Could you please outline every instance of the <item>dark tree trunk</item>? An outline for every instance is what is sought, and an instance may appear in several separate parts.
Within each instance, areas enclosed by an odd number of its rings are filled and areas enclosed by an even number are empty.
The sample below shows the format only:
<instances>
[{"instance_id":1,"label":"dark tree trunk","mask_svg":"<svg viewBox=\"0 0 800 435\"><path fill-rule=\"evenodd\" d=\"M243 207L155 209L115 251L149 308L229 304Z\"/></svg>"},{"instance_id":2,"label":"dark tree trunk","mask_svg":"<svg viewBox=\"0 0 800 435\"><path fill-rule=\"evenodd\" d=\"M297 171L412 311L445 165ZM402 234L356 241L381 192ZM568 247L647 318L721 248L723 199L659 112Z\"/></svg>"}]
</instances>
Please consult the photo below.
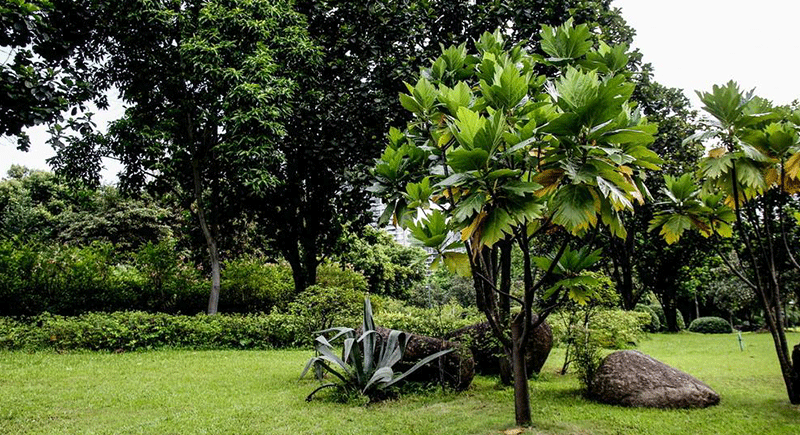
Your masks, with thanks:
<instances>
[{"instance_id":1,"label":"dark tree trunk","mask_svg":"<svg viewBox=\"0 0 800 435\"><path fill-rule=\"evenodd\" d=\"M612 277L616 284L622 300L623 309L628 310L633 310L638 302L641 295L636 293L633 278L634 271L631 259L633 258L635 246L635 230L630 228L624 241L620 240L613 236L610 241L612 248L610 255L613 265Z\"/></svg>"},{"instance_id":2,"label":"dark tree trunk","mask_svg":"<svg viewBox=\"0 0 800 435\"><path fill-rule=\"evenodd\" d=\"M531 422L531 410L529 386L527 376L526 362L523 338L522 336L524 323L524 316L518 315L511 324L512 354L512 362L514 382L515 412L516 424L519 426L529 426Z\"/></svg>"},{"instance_id":3,"label":"dark tree trunk","mask_svg":"<svg viewBox=\"0 0 800 435\"><path fill-rule=\"evenodd\" d=\"M677 320L677 316L676 295L674 289L666 289L661 292L661 302L664 312L666 323L666 327L669 332L679 332L679 326Z\"/></svg>"}]
</instances>

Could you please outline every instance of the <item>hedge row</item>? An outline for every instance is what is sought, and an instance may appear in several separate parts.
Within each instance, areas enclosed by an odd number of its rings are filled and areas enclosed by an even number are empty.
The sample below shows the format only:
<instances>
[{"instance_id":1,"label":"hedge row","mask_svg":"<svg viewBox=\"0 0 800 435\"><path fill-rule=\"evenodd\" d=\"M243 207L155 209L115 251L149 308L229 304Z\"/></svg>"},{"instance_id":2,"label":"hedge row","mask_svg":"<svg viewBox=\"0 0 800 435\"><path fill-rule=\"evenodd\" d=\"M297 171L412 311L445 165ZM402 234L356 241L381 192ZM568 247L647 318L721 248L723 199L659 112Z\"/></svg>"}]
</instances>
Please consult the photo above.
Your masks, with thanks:
<instances>
[{"instance_id":1,"label":"hedge row","mask_svg":"<svg viewBox=\"0 0 800 435\"><path fill-rule=\"evenodd\" d=\"M0 317L0 349L13 350L39 350L43 349L125 351L171 347L199 349L263 349L307 345L312 338L305 324L305 320L289 314L276 313L253 315L202 315L190 316L132 311L109 313L88 313L73 317L46 314L20 318Z\"/></svg>"},{"instance_id":2,"label":"hedge row","mask_svg":"<svg viewBox=\"0 0 800 435\"><path fill-rule=\"evenodd\" d=\"M309 288L287 311L264 314L220 314L213 316L199 314L194 316L128 311L110 313L94 312L71 317L46 313L36 316L0 317L0 350L77 350L126 351L165 348L214 349L263 349L310 346L316 329L333 326L359 326L363 296L339 289L316 287ZM427 335L438 335L481 320L476 313L466 313L459 306L446 306L442 309L403 308L396 301L377 298L377 304L384 304L388 309L380 309L376 314L376 323L381 326ZM339 308L335 310L317 310L316 302Z\"/></svg>"}]
</instances>

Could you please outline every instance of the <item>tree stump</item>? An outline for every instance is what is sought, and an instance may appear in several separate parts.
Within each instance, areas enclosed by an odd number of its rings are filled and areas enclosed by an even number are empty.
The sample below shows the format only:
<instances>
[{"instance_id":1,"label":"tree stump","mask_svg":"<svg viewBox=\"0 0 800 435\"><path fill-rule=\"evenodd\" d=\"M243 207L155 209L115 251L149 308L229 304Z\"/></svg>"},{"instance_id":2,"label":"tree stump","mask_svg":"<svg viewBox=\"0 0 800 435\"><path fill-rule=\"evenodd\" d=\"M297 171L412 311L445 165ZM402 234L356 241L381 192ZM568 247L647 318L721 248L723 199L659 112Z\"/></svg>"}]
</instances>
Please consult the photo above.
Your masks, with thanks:
<instances>
[{"instance_id":1,"label":"tree stump","mask_svg":"<svg viewBox=\"0 0 800 435\"><path fill-rule=\"evenodd\" d=\"M446 339L467 344L471 351L475 360L475 372L484 375L495 375L500 374L501 358L504 354L503 347L494 335L488 322L484 322L464 327L447 334ZM553 342L551 328L546 322L542 322L536 329L531 332L526 350L526 365L529 378L540 372L551 351Z\"/></svg>"},{"instance_id":2,"label":"tree stump","mask_svg":"<svg viewBox=\"0 0 800 435\"><path fill-rule=\"evenodd\" d=\"M406 379L411 381L422 382L440 382L458 391L466 390L471 383L475 373L475 362L469 349L462 344L421 335L408 333L409 339L402 360L396 364L395 368L400 371L406 371L420 360L436 352L451 348L456 350L441 357L418 369ZM383 340L387 340L390 329L379 327L375 329Z\"/></svg>"}]
</instances>

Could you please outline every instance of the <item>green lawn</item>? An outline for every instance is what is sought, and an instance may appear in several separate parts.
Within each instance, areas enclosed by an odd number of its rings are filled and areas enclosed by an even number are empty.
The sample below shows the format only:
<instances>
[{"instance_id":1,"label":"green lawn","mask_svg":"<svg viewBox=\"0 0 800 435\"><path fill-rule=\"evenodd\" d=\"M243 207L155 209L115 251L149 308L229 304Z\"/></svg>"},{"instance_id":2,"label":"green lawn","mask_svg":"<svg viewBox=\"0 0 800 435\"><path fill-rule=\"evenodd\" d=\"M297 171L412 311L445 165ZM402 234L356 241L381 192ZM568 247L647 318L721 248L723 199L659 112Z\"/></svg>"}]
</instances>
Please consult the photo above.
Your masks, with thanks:
<instances>
[{"instance_id":1,"label":"green lawn","mask_svg":"<svg viewBox=\"0 0 800 435\"><path fill-rule=\"evenodd\" d=\"M321 400L306 403L303 397L315 387L315 381L297 381L297 377L310 351L174 351L170 350L124 354L86 353L73 354L0 352L0 434L443 434L498 434L514 425L512 390L497 388L493 379L479 377L470 391L458 394L435 392L365 407L332 403ZM535 426L530 433L555 434L800 434L800 408L788 404L769 335L744 334L745 352L739 350L736 335L710 336L684 334L676 335L654 335L639 345L642 351L700 378L722 394L721 405L700 411L631 409L594 404L581 398L575 377L555 376L562 354L556 350L549 360L540 379L531 383ZM794 333L788 338L791 343L800 342L800 334Z\"/></svg>"}]
</instances>

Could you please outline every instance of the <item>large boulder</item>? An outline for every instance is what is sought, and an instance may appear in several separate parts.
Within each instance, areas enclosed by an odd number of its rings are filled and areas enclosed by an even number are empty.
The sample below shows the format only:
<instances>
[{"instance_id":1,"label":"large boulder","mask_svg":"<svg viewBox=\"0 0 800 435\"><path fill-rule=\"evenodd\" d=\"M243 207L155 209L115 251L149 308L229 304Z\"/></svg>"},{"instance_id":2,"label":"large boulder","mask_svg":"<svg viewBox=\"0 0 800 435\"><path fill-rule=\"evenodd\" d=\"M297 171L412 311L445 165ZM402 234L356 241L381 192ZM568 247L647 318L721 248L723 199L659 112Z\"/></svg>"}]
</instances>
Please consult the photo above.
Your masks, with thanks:
<instances>
[{"instance_id":1,"label":"large boulder","mask_svg":"<svg viewBox=\"0 0 800 435\"><path fill-rule=\"evenodd\" d=\"M445 338L452 341L462 342L468 345L475 360L476 372L483 375L497 375L500 371L500 361L499 356L504 354L503 347L494 335L488 322L484 322L464 327L447 334ZM526 366L529 377L540 372L552 348L553 341L551 328L546 322L542 322L531 334L526 351Z\"/></svg>"},{"instance_id":2,"label":"large boulder","mask_svg":"<svg viewBox=\"0 0 800 435\"><path fill-rule=\"evenodd\" d=\"M592 382L589 394L593 399L605 403L633 407L674 408L702 408L717 404L720 399L719 395L707 385L688 374L667 365L649 356L634 350L623 350L608 355L597 370Z\"/></svg>"},{"instance_id":3,"label":"large boulder","mask_svg":"<svg viewBox=\"0 0 800 435\"><path fill-rule=\"evenodd\" d=\"M409 333L409 339L401 361L394 366L395 371L406 371L423 358L445 349L455 349L455 350L428 364L418 369L407 378L409 381L424 382L442 382L446 385L458 391L466 390L472 382L475 372L475 363L469 348L461 344L431 337ZM377 332L384 339L388 338L390 329L378 327Z\"/></svg>"}]
</instances>

